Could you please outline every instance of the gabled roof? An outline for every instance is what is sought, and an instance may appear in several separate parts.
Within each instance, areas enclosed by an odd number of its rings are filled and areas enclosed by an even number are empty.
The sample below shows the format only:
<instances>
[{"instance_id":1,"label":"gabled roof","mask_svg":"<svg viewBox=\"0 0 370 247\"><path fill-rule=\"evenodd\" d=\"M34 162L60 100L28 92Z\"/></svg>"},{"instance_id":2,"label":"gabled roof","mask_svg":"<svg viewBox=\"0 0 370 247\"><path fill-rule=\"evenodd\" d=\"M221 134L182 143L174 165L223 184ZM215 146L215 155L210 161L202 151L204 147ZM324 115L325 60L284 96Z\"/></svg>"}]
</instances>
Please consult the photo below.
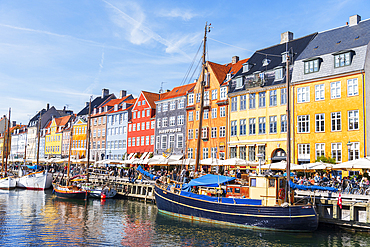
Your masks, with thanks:
<instances>
[{"instance_id":1,"label":"gabled roof","mask_svg":"<svg viewBox=\"0 0 370 247\"><path fill-rule=\"evenodd\" d=\"M155 101L159 100L162 98L160 97L164 97L169 93L161 93L163 94L149 92L145 91L142 91L141 94L145 97L148 104L152 109L156 109ZM138 98L139 100L139 97ZM135 104L136 106L136 103Z\"/></svg>"},{"instance_id":2,"label":"gabled roof","mask_svg":"<svg viewBox=\"0 0 370 247\"><path fill-rule=\"evenodd\" d=\"M298 58L299 60L306 59L314 57L337 52L361 46L367 45L370 41L370 19L359 22L357 25L349 26L348 25L318 33L316 37L312 40L306 48L300 55Z\"/></svg>"},{"instance_id":3,"label":"gabled roof","mask_svg":"<svg viewBox=\"0 0 370 247\"><path fill-rule=\"evenodd\" d=\"M91 103L91 107L93 110L96 106L97 107L107 100L109 98L115 98L115 96L114 94L110 94L102 98L101 96L95 98ZM77 112L77 116L86 115L90 114L89 113L89 104L87 104L78 114Z\"/></svg>"},{"instance_id":4,"label":"gabled roof","mask_svg":"<svg viewBox=\"0 0 370 247\"><path fill-rule=\"evenodd\" d=\"M195 87L196 83L190 83L192 84L188 84L181 86L179 86L174 88L160 99L161 100L165 100L182 96L184 96Z\"/></svg>"}]
</instances>

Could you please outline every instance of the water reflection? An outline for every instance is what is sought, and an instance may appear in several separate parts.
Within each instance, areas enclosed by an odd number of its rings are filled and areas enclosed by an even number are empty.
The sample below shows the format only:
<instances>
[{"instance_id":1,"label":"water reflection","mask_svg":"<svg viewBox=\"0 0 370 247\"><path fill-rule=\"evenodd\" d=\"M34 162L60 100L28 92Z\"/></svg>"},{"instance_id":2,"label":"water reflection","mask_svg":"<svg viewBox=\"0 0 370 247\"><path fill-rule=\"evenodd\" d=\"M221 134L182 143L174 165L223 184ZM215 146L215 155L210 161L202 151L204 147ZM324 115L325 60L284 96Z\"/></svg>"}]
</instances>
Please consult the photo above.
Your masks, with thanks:
<instances>
[{"instance_id":1,"label":"water reflection","mask_svg":"<svg viewBox=\"0 0 370 247\"><path fill-rule=\"evenodd\" d=\"M0 246L40 246L44 245L53 246L160 246L369 246L370 238L369 234L360 234L322 228L313 233L302 234L267 231L256 231L206 223L194 222L165 215L158 214L156 206L150 203L146 204L142 202L123 200L105 200L74 201L58 199L48 191L38 191L17 190L13 191L0 191Z\"/></svg>"}]
</instances>

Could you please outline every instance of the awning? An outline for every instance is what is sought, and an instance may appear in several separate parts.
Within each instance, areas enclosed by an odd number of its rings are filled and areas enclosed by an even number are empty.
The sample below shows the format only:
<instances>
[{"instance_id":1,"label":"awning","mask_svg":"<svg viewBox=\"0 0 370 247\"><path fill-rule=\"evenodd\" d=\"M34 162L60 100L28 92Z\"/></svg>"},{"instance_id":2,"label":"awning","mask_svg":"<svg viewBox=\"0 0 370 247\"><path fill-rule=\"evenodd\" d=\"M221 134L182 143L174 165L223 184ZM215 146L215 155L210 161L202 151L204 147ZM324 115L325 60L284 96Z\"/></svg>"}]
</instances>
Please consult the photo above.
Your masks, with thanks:
<instances>
[{"instance_id":1,"label":"awning","mask_svg":"<svg viewBox=\"0 0 370 247\"><path fill-rule=\"evenodd\" d=\"M208 174L203 176L192 180L187 184L186 183L183 187L183 190L187 190L186 189L191 187L192 186L196 186L213 187L217 187L221 184L223 184L227 182L235 180L235 177L231 177L219 175Z\"/></svg>"}]
</instances>

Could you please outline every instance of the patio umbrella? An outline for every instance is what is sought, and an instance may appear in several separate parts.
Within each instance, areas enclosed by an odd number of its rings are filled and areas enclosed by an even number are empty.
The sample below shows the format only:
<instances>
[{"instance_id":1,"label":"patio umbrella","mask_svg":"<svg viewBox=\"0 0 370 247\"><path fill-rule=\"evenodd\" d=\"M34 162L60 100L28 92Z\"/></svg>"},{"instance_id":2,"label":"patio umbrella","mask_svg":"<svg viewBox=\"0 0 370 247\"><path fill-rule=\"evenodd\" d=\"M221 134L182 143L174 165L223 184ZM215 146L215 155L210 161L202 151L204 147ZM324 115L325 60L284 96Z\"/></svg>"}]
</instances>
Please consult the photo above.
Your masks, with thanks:
<instances>
[{"instance_id":1,"label":"patio umbrella","mask_svg":"<svg viewBox=\"0 0 370 247\"><path fill-rule=\"evenodd\" d=\"M208 159L204 159L200 161L200 164L205 165L223 165L223 161L219 159L215 158L206 158Z\"/></svg>"},{"instance_id":2,"label":"patio umbrella","mask_svg":"<svg viewBox=\"0 0 370 247\"><path fill-rule=\"evenodd\" d=\"M342 164L333 165L333 169L370 169L370 159L366 157L367 158L362 158L345 162L341 163Z\"/></svg>"},{"instance_id":3,"label":"patio umbrella","mask_svg":"<svg viewBox=\"0 0 370 247\"><path fill-rule=\"evenodd\" d=\"M227 159L222 161L223 165L232 165L247 166L248 164L248 162L246 160L238 158L229 158L231 159Z\"/></svg>"}]
</instances>

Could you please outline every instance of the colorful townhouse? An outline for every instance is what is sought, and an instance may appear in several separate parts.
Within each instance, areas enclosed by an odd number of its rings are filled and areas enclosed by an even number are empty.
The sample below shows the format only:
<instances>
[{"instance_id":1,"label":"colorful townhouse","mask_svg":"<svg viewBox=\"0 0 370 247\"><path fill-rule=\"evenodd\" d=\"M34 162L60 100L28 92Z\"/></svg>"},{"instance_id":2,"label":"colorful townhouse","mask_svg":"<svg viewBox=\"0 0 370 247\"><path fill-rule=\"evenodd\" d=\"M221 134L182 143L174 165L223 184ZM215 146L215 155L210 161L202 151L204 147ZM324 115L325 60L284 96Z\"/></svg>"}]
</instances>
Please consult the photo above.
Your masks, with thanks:
<instances>
[{"instance_id":1,"label":"colorful townhouse","mask_svg":"<svg viewBox=\"0 0 370 247\"><path fill-rule=\"evenodd\" d=\"M73 124L73 132L72 141L71 154L73 158L77 159L81 159L86 157L87 143L87 122L84 117L80 117L82 116L76 118ZM69 144L65 143L65 148L66 150L68 146L69 148ZM66 136L69 133L65 133Z\"/></svg>"},{"instance_id":2,"label":"colorful townhouse","mask_svg":"<svg viewBox=\"0 0 370 247\"><path fill-rule=\"evenodd\" d=\"M127 136L128 122L131 121L131 111L137 99L133 99L132 94L131 96L111 101L115 101L114 105L107 115L107 121L106 144L106 159L121 160L125 159L127 155Z\"/></svg>"},{"instance_id":3,"label":"colorful townhouse","mask_svg":"<svg viewBox=\"0 0 370 247\"><path fill-rule=\"evenodd\" d=\"M200 159L214 158L223 159L227 159L227 141L228 117L228 82L232 76L238 72L247 59L239 61L239 57L234 56L231 63L223 65L211 62L207 62L206 67L204 99L204 111L203 116L200 116L201 84L202 75L199 76L193 91L188 93L187 98L187 104L186 108L187 114L186 118L187 138L186 144L187 150L187 158L195 158L197 154L197 144L198 138L201 138L201 142ZM201 130L199 130L199 123L200 117L204 117Z\"/></svg>"},{"instance_id":4,"label":"colorful townhouse","mask_svg":"<svg viewBox=\"0 0 370 247\"><path fill-rule=\"evenodd\" d=\"M156 106L155 102L159 100L167 94L165 93L160 94L142 91L136 101L132 109L132 117L130 122L128 122L127 149L128 157L132 158L133 156L140 157L143 155L147 156L154 152L154 145Z\"/></svg>"},{"instance_id":5,"label":"colorful townhouse","mask_svg":"<svg viewBox=\"0 0 370 247\"><path fill-rule=\"evenodd\" d=\"M312 34L298 39L293 39L293 33L289 32L281 33L281 40L279 44L256 51L244 65L238 73L234 75L229 84L229 112L230 120L228 130L228 138L229 158L238 158L247 160L253 163L258 162L260 157L262 163L278 162L286 159L287 133L287 117L286 113L287 107L286 68L286 64L287 54L293 62L309 43L316 34ZM290 79L293 68L294 66L290 66Z\"/></svg>"},{"instance_id":6,"label":"colorful townhouse","mask_svg":"<svg viewBox=\"0 0 370 247\"><path fill-rule=\"evenodd\" d=\"M63 158L62 155L63 133L64 130L68 130L70 128L75 116L73 115L68 115L63 117L57 118L53 118L51 122L50 122L48 126L48 130L45 136L45 157L50 158Z\"/></svg>"},{"instance_id":7,"label":"colorful townhouse","mask_svg":"<svg viewBox=\"0 0 370 247\"><path fill-rule=\"evenodd\" d=\"M156 106L156 110L155 145L154 153L157 155L163 155L167 157L171 156L173 158L181 159L186 153L186 137L187 133L186 124L186 116L187 94L193 91L196 83L193 83L177 87L176 87L166 94L166 96L155 102Z\"/></svg>"},{"instance_id":8,"label":"colorful townhouse","mask_svg":"<svg viewBox=\"0 0 370 247\"><path fill-rule=\"evenodd\" d=\"M314 162L320 156L332 157L339 163L368 156L369 150L368 142L370 135L369 128L370 121L366 118L369 113L369 85L366 79L370 79L369 62L370 20L361 21L361 16L356 15L349 17L349 23L343 26L319 33L299 56L294 64L293 78L294 88L294 138L294 163L300 163Z\"/></svg>"},{"instance_id":9,"label":"colorful townhouse","mask_svg":"<svg viewBox=\"0 0 370 247\"><path fill-rule=\"evenodd\" d=\"M10 156L10 160L19 159L23 159L25 156L26 147L27 127L26 125L16 125L15 127L14 125L14 130L11 135L11 145Z\"/></svg>"}]
</instances>

